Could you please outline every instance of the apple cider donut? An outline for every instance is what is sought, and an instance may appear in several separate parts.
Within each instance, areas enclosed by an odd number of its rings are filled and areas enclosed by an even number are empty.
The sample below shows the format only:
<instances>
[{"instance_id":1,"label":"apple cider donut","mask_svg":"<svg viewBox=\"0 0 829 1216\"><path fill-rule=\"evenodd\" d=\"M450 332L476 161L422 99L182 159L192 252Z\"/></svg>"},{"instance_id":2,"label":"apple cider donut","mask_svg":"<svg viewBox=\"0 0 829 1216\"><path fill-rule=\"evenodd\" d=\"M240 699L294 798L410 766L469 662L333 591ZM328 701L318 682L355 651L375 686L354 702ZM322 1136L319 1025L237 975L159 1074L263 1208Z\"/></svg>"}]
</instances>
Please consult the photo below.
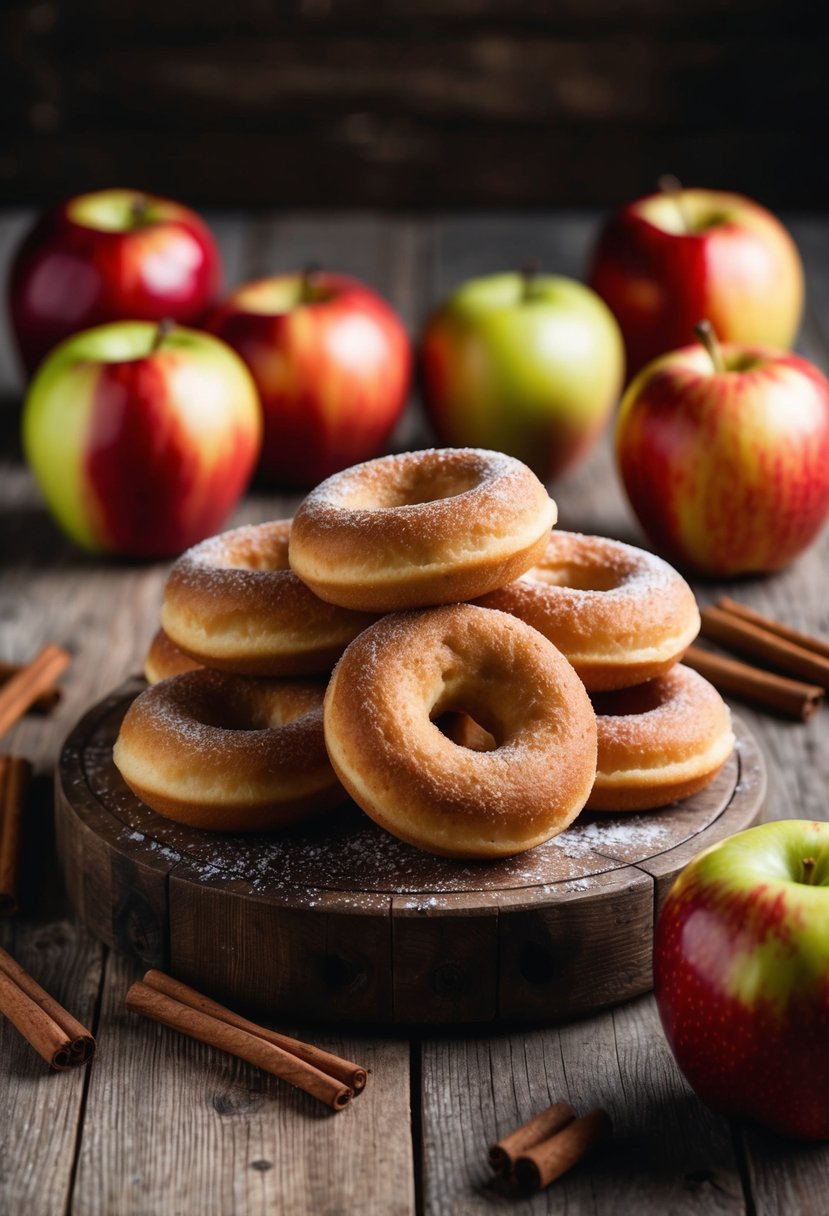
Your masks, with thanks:
<instances>
[{"instance_id":1,"label":"apple cider donut","mask_svg":"<svg viewBox=\"0 0 829 1216\"><path fill-rule=\"evenodd\" d=\"M596 782L587 804L590 809L610 811L636 811L662 806L695 793L711 782L731 754L735 744L729 709L715 688L693 670L678 664L668 673L644 685L595 695L593 701L598 727L598 756Z\"/></svg>"},{"instance_id":2,"label":"apple cider donut","mask_svg":"<svg viewBox=\"0 0 829 1216\"><path fill-rule=\"evenodd\" d=\"M154 684L171 676L198 669L201 665L178 648L169 638L163 629L159 629L154 636L147 653L144 666L144 676L149 684Z\"/></svg>"},{"instance_id":3,"label":"apple cider donut","mask_svg":"<svg viewBox=\"0 0 829 1216\"><path fill-rule=\"evenodd\" d=\"M700 630L700 616L693 592L685 580L666 561L634 546L601 537L557 530L550 536L544 556L517 581L478 600L483 606L509 612L530 624L556 645L574 666L589 692L634 686L661 675L677 663Z\"/></svg>"},{"instance_id":4,"label":"apple cider donut","mask_svg":"<svg viewBox=\"0 0 829 1216\"><path fill-rule=\"evenodd\" d=\"M315 682L259 680L203 669L165 679L142 692L129 707L114 747L113 759L126 783L141 800L164 817L195 827L216 831L251 832L277 828L339 803L345 797L326 755L322 725L323 685Z\"/></svg>"},{"instance_id":5,"label":"apple cider donut","mask_svg":"<svg viewBox=\"0 0 829 1216\"><path fill-rule=\"evenodd\" d=\"M291 676L329 673L345 646L375 617L335 607L318 599L288 567L290 520L241 527L209 538L186 552L172 567L165 589L160 623L172 642L183 652L205 666L241 674L261 676Z\"/></svg>"},{"instance_id":6,"label":"apple cider donut","mask_svg":"<svg viewBox=\"0 0 829 1216\"><path fill-rule=\"evenodd\" d=\"M462 604L386 616L351 643L335 669L326 694L324 714L325 739L333 767L348 792L372 819L397 837L432 853L464 858L498 858L527 850L564 830L584 806L595 778L596 720L584 687L567 661L544 637L512 616ZM493 750L480 752L455 744L436 723L449 712L467 712L493 736Z\"/></svg>"},{"instance_id":7,"label":"apple cider donut","mask_svg":"<svg viewBox=\"0 0 829 1216\"><path fill-rule=\"evenodd\" d=\"M354 466L323 481L300 505L291 529L290 564L299 576L320 598L345 607L380 612L460 601L479 596L518 577L542 556L558 511L543 486L526 465L503 454L475 449L432 449L384 457Z\"/></svg>"}]
</instances>

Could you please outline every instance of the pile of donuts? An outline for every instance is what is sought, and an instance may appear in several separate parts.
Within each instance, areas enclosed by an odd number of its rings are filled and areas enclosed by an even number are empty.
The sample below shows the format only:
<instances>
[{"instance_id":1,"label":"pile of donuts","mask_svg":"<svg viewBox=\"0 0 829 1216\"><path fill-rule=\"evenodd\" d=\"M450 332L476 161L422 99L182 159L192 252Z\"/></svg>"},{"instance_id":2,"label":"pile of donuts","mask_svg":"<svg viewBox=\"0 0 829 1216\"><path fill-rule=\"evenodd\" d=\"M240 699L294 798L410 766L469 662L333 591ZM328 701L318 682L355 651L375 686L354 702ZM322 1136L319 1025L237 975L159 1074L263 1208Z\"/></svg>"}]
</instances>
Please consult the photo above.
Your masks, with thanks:
<instances>
[{"instance_id":1,"label":"pile of donuts","mask_svg":"<svg viewBox=\"0 0 829 1216\"><path fill-rule=\"evenodd\" d=\"M275 829L352 798L375 822L406 842L440 855L492 859L528 850L565 829L583 809L627 811L663 806L692 794L713 779L735 746L728 709L714 688L678 661L699 630L698 609L689 585L666 562L635 547L603 538L553 530L558 509L534 474L514 458L473 448L417 451L373 460L330 477L308 495L291 520L242 527L204 541L177 560L166 583L159 631L146 659L148 683L127 711L114 750L115 764L135 795L165 817L217 832Z\"/></svg>"}]
</instances>

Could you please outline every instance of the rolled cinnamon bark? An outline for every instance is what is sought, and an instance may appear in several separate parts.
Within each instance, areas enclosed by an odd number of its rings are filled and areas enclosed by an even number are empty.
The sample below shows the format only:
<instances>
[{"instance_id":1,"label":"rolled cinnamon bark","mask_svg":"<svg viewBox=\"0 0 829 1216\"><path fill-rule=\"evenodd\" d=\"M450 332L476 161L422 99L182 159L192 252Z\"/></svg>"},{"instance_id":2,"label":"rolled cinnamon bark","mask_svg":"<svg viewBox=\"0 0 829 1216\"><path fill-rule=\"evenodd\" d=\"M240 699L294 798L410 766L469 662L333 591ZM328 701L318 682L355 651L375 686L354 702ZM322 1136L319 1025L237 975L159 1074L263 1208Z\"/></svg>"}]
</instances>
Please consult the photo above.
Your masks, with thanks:
<instances>
[{"instance_id":1,"label":"rolled cinnamon bark","mask_svg":"<svg viewBox=\"0 0 829 1216\"><path fill-rule=\"evenodd\" d=\"M762 708L805 721L818 711L824 701L824 690L819 686L791 679L691 645L683 657L683 663L697 671L719 690Z\"/></svg>"},{"instance_id":2,"label":"rolled cinnamon bark","mask_svg":"<svg viewBox=\"0 0 829 1216\"><path fill-rule=\"evenodd\" d=\"M71 655L57 645L50 643L28 664L12 675L0 689L0 735L5 733L53 683L69 664Z\"/></svg>"},{"instance_id":3,"label":"rolled cinnamon bark","mask_svg":"<svg viewBox=\"0 0 829 1216\"><path fill-rule=\"evenodd\" d=\"M320 1048L251 1022L181 982L153 968L144 975L144 983L155 990L172 998L189 1007L256 1036L293 1055L343 1083L354 1091L355 1096L363 1090L367 1082L367 1073L364 1068Z\"/></svg>"},{"instance_id":4,"label":"rolled cinnamon bark","mask_svg":"<svg viewBox=\"0 0 829 1216\"><path fill-rule=\"evenodd\" d=\"M18 907L17 897L23 810L33 768L29 761L19 756L0 756L0 916L15 915Z\"/></svg>"},{"instance_id":5,"label":"rolled cinnamon bark","mask_svg":"<svg viewBox=\"0 0 829 1216\"><path fill-rule=\"evenodd\" d=\"M333 1077L266 1040L182 1003L140 981L132 985L126 996L127 1008L208 1045L227 1052L269 1072L312 1095L335 1110L342 1110L348 1105L353 1095L352 1089Z\"/></svg>"},{"instance_id":6,"label":"rolled cinnamon bark","mask_svg":"<svg viewBox=\"0 0 829 1216\"><path fill-rule=\"evenodd\" d=\"M599 1108L585 1116L574 1120L561 1130L538 1145L525 1151L515 1162L516 1181L524 1190L536 1190L544 1188L571 1168L591 1150L594 1145L611 1134L613 1125L607 1112Z\"/></svg>"},{"instance_id":7,"label":"rolled cinnamon bark","mask_svg":"<svg viewBox=\"0 0 829 1216\"><path fill-rule=\"evenodd\" d=\"M86 1063L94 1054L95 1042L91 1033L42 988L6 951L0 948L0 1009L41 1056L55 1069L62 1070Z\"/></svg>"},{"instance_id":8,"label":"rolled cinnamon bark","mask_svg":"<svg viewBox=\"0 0 829 1216\"><path fill-rule=\"evenodd\" d=\"M701 610L701 632L703 636L749 655L762 663L777 669L787 676L807 681L825 689L829 688L829 659L778 635L750 620L718 607L709 607Z\"/></svg>"},{"instance_id":9,"label":"rolled cinnamon bark","mask_svg":"<svg viewBox=\"0 0 829 1216\"><path fill-rule=\"evenodd\" d=\"M576 1118L576 1111L569 1103L561 1101L550 1106L489 1148L489 1163L498 1173L509 1174L513 1169L517 1158L528 1149L532 1148L561 1130Z\"/></svg>"},{"instance_id":10,"label":"rolled cinnamon bark","mask_svg":"<svg viewBox=\"0 0 829 1216\"><path fill-rule=\"evenodd\" d=\"M722 597L716 605L721 611L768 631L815 654L829 659L829 643L758 612L751 608L728 597Z\"/></svg>"}]
</instances>

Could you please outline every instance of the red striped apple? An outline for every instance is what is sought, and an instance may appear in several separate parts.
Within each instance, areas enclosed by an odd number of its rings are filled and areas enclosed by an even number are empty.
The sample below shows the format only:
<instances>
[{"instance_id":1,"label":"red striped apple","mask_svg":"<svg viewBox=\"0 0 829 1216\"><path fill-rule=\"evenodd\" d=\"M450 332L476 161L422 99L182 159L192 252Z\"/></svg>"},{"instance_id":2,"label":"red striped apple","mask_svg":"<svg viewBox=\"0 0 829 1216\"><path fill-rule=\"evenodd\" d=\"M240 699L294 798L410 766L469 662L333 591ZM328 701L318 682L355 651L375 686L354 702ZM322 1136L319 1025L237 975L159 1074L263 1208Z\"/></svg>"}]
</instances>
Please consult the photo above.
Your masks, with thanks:
<instances>
[{"instance_id":1,"label":"red striped apple","mask_svg":"<svg viewBox=\"0 0 829 1216\"><path fill-rule=\"evenodd\" d=\"M584 458L598 437L619 397L623 378L622 337L611 313L595 293L575 280L532 273L507 273L473 280L461 285L428 321L422 341L421 366L424 401L436 434L443 445L484 447L505 452L527 463L542 480L560 475Z\"/></svg>"},{"instance_id":2,"label":"red striped apple","mask_svg":"<svg viewBox=\"0 0 829 1216\"><path fill-rule=\"evenodd\" d=\"M265 477L284 484L310 486L339 470L377 455L384 447L404 407L409 386L411 361L410 344L401 320L381 297L359 281L331 273L312 271L266 278L239 287L207 318L207 327L232 346L246 362L259 389L264 417L264 434L260 468Z\"/></svg>"},{"instance_id":3,"label":"red striped apple","mask_svg":"<svg viewBox=\"0 0 829 1216\"><path fill-rule=\"evenodd\" d=\"M803 308L804 290L802 264L795 244L783 225L762 206L740 195L721 191L671 188L627 204L607 222L594 253L589 282L614 312L624 335L629 377L657 356L687 344L694 325L703 317L709 318L723 341L791 348L796 336Z\"/></svg>"},{"instance_id":4,"label":"red striped apple","mask_svg":"<svg viewBox=\"0 0 829 1216\"><path fill-rule=\"evenodd\" d=\"M67 336L93 326L116 320L160 320L168 317L184 325L197 323L217 296L221 285L221 263L218 249L208 227L192 210L166 199L133 190L111 188L69 199L42 216L24 241L13 262L9 287L10 312L25 369L31 374L48 351Z\"/></svg>"},{"instance_id":5,"label":"red striped apple","mask_svg":"<svg viewBox=\"0 0 829 1216\"><path fill-rule=\"evenodd\" d=\"M56 521L75 542L86 549L144 557L174 555L220 528L247 485L258 456L261 434L261 412L255 387L244 363L212 334L144 322L121 322L91 329L67 339L47 357L31 384L24 405L22 424L24 452Z\"/></svg>"},{"instance_id":6,"label":"red striped apple","mask_svg":"<svg viewBox=\"0 0 829 1216\"><path fill-rule=\"evenodd\" d=\"M623 483L638 519L657 550L675 564L705 575L726 576L774 571L785 567L814 540L829 513L829 382L817 368L797 355L761 347L732 344L719 348L714 338L701 327L709 349L700 344L681 349L652 362L633 380L622 401L616 423L616 457Z\"/></svg>"},{"instance_id":7,"label":"red striped apple","mask_svg":"<svg viewBox=\"0 0 829 1216\"><path fill-rule=\"evenodd\" d=\"M829 823L791 820L764 824L735 835L698 855L676 880L658 919L654 944L655 993L665 1033L679 1065L692 1087L709 1106L728 1116L749 1117L781 1134L814 1139L829 1139Z\"/></svg>"}]
</instances>

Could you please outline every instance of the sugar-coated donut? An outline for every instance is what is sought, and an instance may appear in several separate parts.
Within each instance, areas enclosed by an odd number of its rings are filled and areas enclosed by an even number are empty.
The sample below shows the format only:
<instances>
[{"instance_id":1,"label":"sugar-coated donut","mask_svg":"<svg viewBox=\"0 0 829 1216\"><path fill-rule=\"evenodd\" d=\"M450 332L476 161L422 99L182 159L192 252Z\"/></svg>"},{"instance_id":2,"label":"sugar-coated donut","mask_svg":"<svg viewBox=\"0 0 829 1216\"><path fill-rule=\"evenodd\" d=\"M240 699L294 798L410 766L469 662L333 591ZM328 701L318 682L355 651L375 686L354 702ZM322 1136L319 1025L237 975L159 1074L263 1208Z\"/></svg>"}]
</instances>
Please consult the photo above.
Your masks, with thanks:
<instances>
[{"instance_id":1,"label":"sugar-coated donut","mask_svg":"<svg viewBox=\"0 0 829 1216\"><path fill-rule=\"evenodd\" d=\"M467 600L510 582L540 559L558 512L537 477L522 463L503 454L473 449L432 449L385 457L360 464L328 478L305 498L294 517L290 542L290 566L320 598L350 608L381 612Z\"/></svg>"},{"instance_id":2,"label":"sugar-coated donut","mask_svg":"<svg viewBox=\"0 0 829 1216\"><path fill-rule=\"evenodd\" d=\"M463 604L387 616L355 639L338 663L326 693L324 719L326 743L334 769L355 801L380 825L403 840L434 853L465 858L492 858L523 852L565 829L586 803L596 772L596 720L584 687L567 661L544 637L514 617ZM466 711L492 734L496 747L484 754L456 745L435 722L450 711Z\"/></svg>"},{"instance_id":3,"label":"sugar-coated donut","mask_svg":"<svg viewBox=\"0 0 829 1216\"><path fill-rule=\"evenodd\" d=\"M596 780L587 805L589 809L615 811L641 810L662 806L695 793L711 782L732 752L735 744L729 709L715 688L696 672L679 664L662 677L637 687L598 694L593 697L598 729L598 758Z\"/></svg>"},{"instance_id":4,"label":"sugar-coated donut","mask_svg":"<svg viewBox=\"0 0 829 1216\"><path fill-rule=\"evenodd\" d=\"M153 637L145 659L144 676L149 684L154 684L171 676L198 669L202 665L179 649L169 638L163 629L159 629Z\"/></svg>"},{"instance_id":5,"label":"sugar-coated donut","mask_svg":"<svg viewBox=\"0 0 829 1216\"><path fill-rule=\"evenodd\" d=\"M345 646L375 617L326 604L317 598L288 567L290 520L244 526L207 539L185 553L173 566L166 582L160 624L175 645L204 666L241 674L264 676L291 676L329 673Z\"/></svg>"},{"instance_id":6,"label":"sugar-coated donut","mask_svg":"<svg viewBox=\"0 0 829 1216\"><path fill-rule=\"evenodd\" d=\"M143 802L169 819L207 830L244 832L274 829L336 804L345 798L326 755L322 723L323 685L313 682L257 680L204 669L172 677L142 691L128 709L113 751L114 761L126 783Z\"/></svg>"},{"instance_id":7,"label":"sugar-coated donut","mask_svg":"<svg viewBox=\"0 0 829 1216\"><path fill-rule=\"evenodd\" d=\"M663 674L677 662L699 632L700 616L693 592L681 575L662 559L636 547L602 537L555 530L550 537L544 556L517 581L478 600L482 605L512 613L541 632L563 652L591 692L637 685Z\"/></svg>"}]
</instances>

